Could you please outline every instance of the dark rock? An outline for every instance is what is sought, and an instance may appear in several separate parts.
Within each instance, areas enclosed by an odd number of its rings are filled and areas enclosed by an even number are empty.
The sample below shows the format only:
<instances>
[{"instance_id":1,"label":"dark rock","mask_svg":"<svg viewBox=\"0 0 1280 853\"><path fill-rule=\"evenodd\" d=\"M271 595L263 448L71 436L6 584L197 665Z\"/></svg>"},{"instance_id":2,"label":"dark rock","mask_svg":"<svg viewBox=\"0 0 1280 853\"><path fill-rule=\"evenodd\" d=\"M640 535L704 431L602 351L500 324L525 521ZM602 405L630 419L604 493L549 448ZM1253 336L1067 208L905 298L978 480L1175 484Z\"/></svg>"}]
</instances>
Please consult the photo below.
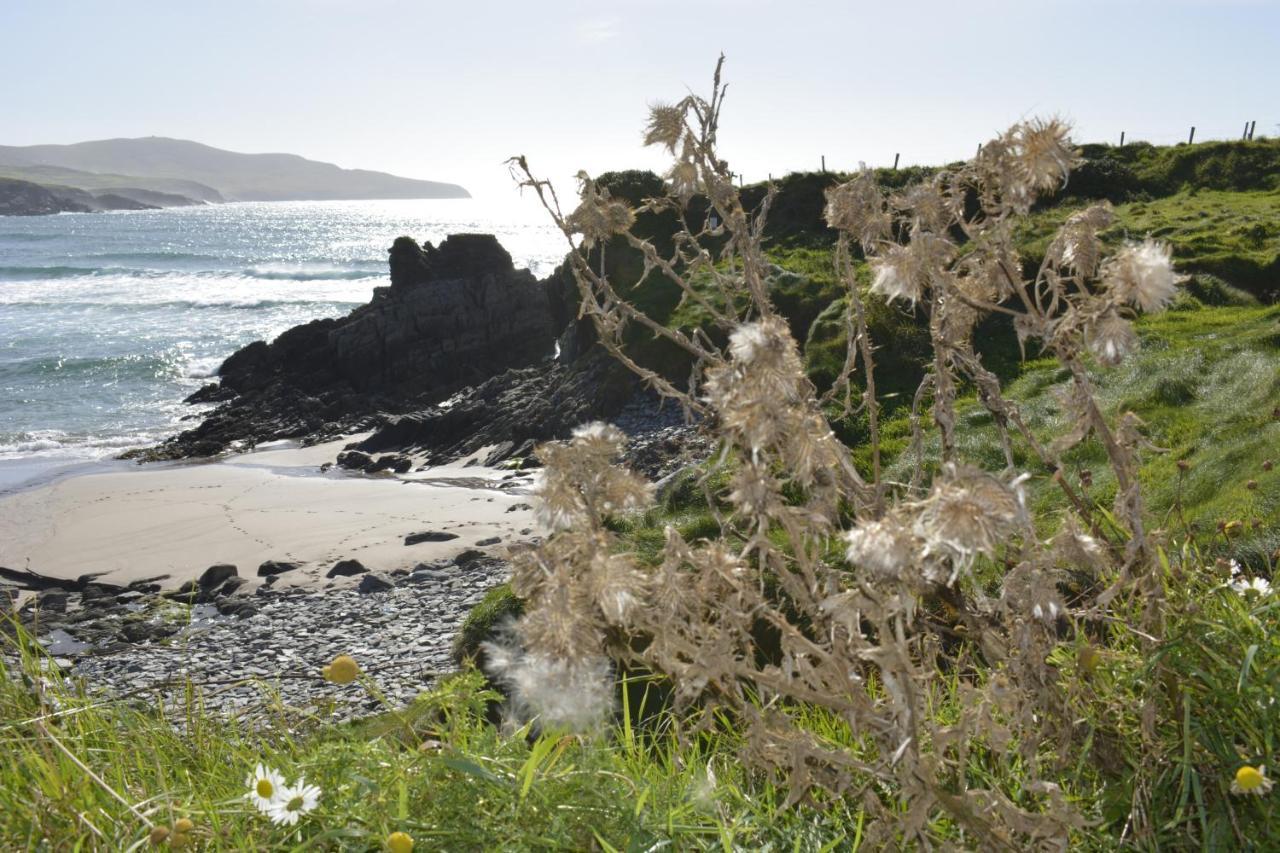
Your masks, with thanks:
<instances>
[{"instance_id":1,"label":"dark rock","mask_svg":"<svg viewBox=\"0 0 1280 853\"><path fill-rule=\"evenodd\" d=\"M140 590L132 589L127 590L115 596L115 601L120 604L127 604L136 602L147 597L148 594Z\"/></svg>"},{"instance_id":2,"label":"dark rock","mask_svg":"<svg viewBox=\"0 0 1280 853\"><path fill-rule=\"evenodd\" d=\"M484 459L482 464L487 467L492 467L497 465L511 456L515 448L514 441L507 440L497 444Z\"/></svg>"},{"instance_id":3,"label":"dark rock","mask_svg":"<svg viewBox=\"0 0 1280 853\"><path fill-rule=\"evenodd\" d=\"M229 578L238 576L238 571L236 565L226 564L216 564L205 570L197 580L198 587L203 590L211 590L224 582Z\"/></svg>"},{"instance_id":4,"label":"dark rock","mask_svg":"<svg viewBox=\"0 0 1280 853\"><path fill-rule=\"evenodd\" d=\"M82 604L88 606L99 601L113 601L118 594L124 591L122 587L110 584L92 582L84 585L80 591Z\"/></svg>"},{"instance_id":5,"label":"dark rock","mask_svg":"<svg viewBox=\"0 0 1280 853\"><path fill-rule=\"evenodd\" d=\"M189 600L195 597L199 593L198 583L194 580L188 580L177 588L168 592L162 593L163 597L174 600Z\"/></svg>"},{"instance_id":6,"label":"dark rock","mask_svg":"<svg viewBox=\"0 0 1280 853\"><path fill-rule=\"evenodd\" d=\"M39 593L36 597L36 602L37 606L40 610L61 613L66 611L69 596L67 592L55 590L49 590Z\"/></svg>"},{"instance_id":7,"label":"dark rock","mask_svg":"<svg viewBox=\"0 0 1280 853\"><path fill-rule=\"evenodd\" d=\"M247 599L240 599L238 600L227 600L219 601L216 606L219 612L224 615L233 616L240 618L247 618L256 614L258 610L257 606Z\"/></svg>"},{"instance_id":8,"label":"dark rock","mask_svg":"<svg viewBox=\"0 0 1280 853\"><path fill-rule=\"evenodd\" d=\"M476 561L487 557L486 553L475 549L466 549L455 557L453 562L460 567L465 567Z\"/></svg>"},{"instance_id":9,"label":"dark rock","mask_svg":"<svg viewBox=\"0 0 1280 853\"><path fill-rule=\"evenodd\" d=\"M484 459L485 464L496 464L526 445L568 436L573 428L587 421L608 418L622 409L638 386L633 376L602 349L597 349L573 364L550 363L535 367L507 371L452 397L448 407L433 407L389 418L357 447L368 453L416 449L432 451L432 461L445 462L469 456L488 446L496 446Z\"/></svg>"},{"instance_id":10,"label":"dark rock","mask_svg":"<svg viewBox=\"0 0 1280 853\"><path fill-rule=\"evenodd\" d=\"M393 588L393 584L384 579L372 574L366 574L361 580L356 590L361 594L368 594L386 591Z\"/></svg>"},{"instance_id":11,"label":"dark rock","mask_svg":"<svg viewBox=\"0 0 1280 853\"><path fill-rule=\"evenodd\" d=\"M337 457L336 462L339 467L350 470L365 470L373 464L372 457L365 453L353 450L340 453Z\"/></svg>"},{"instance_id":12,"label":"dark rock","mask_svg":"<svg viewBox=\"0 0 1280 853\"><path fill-rule=\"evenodd\" d=\"M508 513L522 511L528 511L532 510L532 506L528 503L520 502L512 505L505 511Z\"/></svg>"},{"instance_id":13,"label":"dark rock","mask_svg":"<svg viewBox=\"0 0 1280 853\"><path fill-rule=\"evenodd\" d=\"M502 541L500 535L479 540L474 544L478 547L485 547L498 544Z\"/></svg>"},{"instance_id":14,"label":"dark rock","mask_svg":"<svg viewBox=\"0 0 1280 853\"><path fill-rule=\"evenodd\" d=\"M292 562L270 560L263 563L258 567L257 574L260 577L271 577L296 570L300 567L300 564Z\"/></svg>"},{"instance_id":15,"label":"dark rock","mask_svg":"<svg viewBox=\"0 0 1280 853\"><path fill-rule=\"evenodd\" d=\"M343 577L347 577L367 573L369 570L358 561L353 559L348 559L337 562L326 574L326 578Z\"/></svg>"},{"instance_id":16,"label":"dark rock","mask_svg":"<svg viewBox=\"0 0 1280 853\"><path fill-rule=\"evenodd\" d=\"M217 590L216 597L226 597L234 594L243 586L248 583L248 579L237 576L234 576L227 579L225 583Z\"/></svg>"},{"instance_id":17,"label":"dark rock","mask_svg":"<svg viewBox=\"0 0 1280 853\"><path fill-rule=\"evenodd\" d=\"M429 542L439 542L450 541L459 538L457 534L441 531L425 531L406 536L404 542L406 546Z\"/></svg>"}]
</instances>

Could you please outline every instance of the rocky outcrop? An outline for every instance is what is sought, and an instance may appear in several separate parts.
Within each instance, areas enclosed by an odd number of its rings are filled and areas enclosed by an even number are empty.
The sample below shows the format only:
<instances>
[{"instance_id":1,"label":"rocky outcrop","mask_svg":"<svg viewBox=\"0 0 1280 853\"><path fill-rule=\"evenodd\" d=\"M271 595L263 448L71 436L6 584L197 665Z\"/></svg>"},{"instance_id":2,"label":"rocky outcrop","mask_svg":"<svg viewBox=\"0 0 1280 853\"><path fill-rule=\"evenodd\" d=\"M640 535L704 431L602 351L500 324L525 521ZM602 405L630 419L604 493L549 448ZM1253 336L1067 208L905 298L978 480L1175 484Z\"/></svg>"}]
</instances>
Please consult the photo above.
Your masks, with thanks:
<instances>
[{"instance_id":1,"label":"rocky outcrop","mask_svg":"<svg viewBox=\"0 0 1280 853\"><path fill-rule=\"evenodd\" d=\"M377 290L372 301L343 318L318 320L286 331L271 343L255 342L232 354L219 369L220 384L202 388L190 401L223 403L200 424L147 454L150 459L213 455L238 442L252 443L280 438L318 439L374 424L386 416L430 407L463 388L482 384L496 374L549 360L554 350L556 335L555 313L546 287L527 270L515 270L509 255L491 235L452 235L437 247L400 237L390 250L391 285Z\"/></svg>"},{"instance_id":2,"label":"rocky outcrop","mask_svg":"<svg viewBox=\"0 0 1280 853\"><path fill-rule=\"evenodd\" d=\"M69 199L41 185L16 179L0 178L0 215L45 215L64 212L89 212L93 209L90 205Z\"/></svg>"},{"instance_id":3,"label":"rocky outcrop","mask_svg":"<svg viewBox=\"0 0 1280 853\"><path fill-rule=\"evenodd\" d=\"M570 363L557 362L505 372L450 398L446 403L390 418L355 448L366 453L407 450L424 453L430 462L447 462L489 448L483 463L492 465L512 456L526 456L536 442L563 437L580 423L615 416L632 397L638 387L633 375L601 349L597 347Z\"/></svg>"}]
</instances>

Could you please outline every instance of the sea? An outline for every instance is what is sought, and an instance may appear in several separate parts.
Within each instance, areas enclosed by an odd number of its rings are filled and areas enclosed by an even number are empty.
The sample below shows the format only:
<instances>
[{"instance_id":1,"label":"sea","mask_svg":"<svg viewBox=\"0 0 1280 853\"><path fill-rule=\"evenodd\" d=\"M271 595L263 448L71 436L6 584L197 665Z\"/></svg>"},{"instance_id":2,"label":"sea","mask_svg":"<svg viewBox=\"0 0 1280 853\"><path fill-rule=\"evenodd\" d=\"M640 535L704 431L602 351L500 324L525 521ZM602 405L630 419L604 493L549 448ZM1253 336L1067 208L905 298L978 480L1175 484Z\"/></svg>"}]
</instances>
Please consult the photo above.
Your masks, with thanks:
<instances>
[{"instance_id":1,"label":"sea","mask_svg":"<svg viewBox=\"0 0 1280 853\"><path fill-rule=\"evenodd\" d=\"M270 340L288 328L318 318L341 316L369 300L374 288L388 284L387 250L398 235L437 243L452 233L493 233L519 266L545 277L563 258L567 244L545 215L529 203L453 199L313 202L234 203L159 210L0 218L0 493L101 465L130 448L150 445L182 429L198 411L182 399L212 379L222 361L239 347L256 340Z\"/></svg>"}]
</instances>

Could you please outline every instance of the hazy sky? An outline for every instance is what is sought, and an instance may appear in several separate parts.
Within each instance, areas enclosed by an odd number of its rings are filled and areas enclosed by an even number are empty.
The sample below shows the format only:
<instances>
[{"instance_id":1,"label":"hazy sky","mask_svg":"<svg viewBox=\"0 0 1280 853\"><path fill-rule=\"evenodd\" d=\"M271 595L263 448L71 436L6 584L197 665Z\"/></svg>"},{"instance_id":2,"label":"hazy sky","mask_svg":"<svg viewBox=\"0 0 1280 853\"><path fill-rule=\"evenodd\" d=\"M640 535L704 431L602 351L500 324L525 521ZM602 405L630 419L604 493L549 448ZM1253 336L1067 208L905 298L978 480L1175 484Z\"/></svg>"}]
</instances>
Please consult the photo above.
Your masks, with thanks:
<instances>
[{"instance_id":1,"label":"hazy sky","mask_svg":"<svg viewBox=\"0 0 1280 853\"><path fill-rule=\"evenodd\" d=\"M662 165L661 156L639 145L648 102L706 90L717 53L725 51L730 88L721 139L724 156L750 180L816 166L824 153L829 167L888 164L899 151L905 164L967 157L979 142L1021 117L1059 113L1075 122L1078 139L1178 141L1196 124L1198 138L1238 137L1246 120L1257 119L1259 134L1280 134L1280 2L1237 0L968 0L964 2L820 2L753 0L714 2L398 2L394 0L0 0L0 144L26 144L151 135L188 138L241 152L286 151L339 164L462 183L482 198L514 196L503 159L523 152L541 172L563 180L577 170Z\"/></svg>"}]
</instances>

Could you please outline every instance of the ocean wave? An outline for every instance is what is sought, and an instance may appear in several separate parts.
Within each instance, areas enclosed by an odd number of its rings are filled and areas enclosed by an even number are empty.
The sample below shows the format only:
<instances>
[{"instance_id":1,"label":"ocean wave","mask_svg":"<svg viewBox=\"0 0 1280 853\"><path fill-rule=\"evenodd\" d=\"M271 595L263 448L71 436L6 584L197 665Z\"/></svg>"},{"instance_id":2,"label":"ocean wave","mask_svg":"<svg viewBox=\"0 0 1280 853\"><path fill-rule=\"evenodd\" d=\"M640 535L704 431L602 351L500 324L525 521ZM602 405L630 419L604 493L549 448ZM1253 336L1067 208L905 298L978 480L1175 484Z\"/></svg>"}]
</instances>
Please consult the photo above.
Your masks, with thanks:
<instances>
[{"instance_id":1,"label":"ocean wave","mask_svg":"<svg viewBox=\"0 0 1280 853\"><path fill-rule=\"evenodd\" d=\"M41 233L19 232L9 232L7 233L0 233L0 240L7 240L17 242L39 242L63 239L64 235L60 233Z\"/></svg>"},{"instance_id":2,"label":"ocean wave","mask_svg":"<svg viewBox=\"0 0 1280 853\"><path fill-rule=\"evenodd\" d=\"M216 376L218 370L226 357L219 357L197 358L188 361L184 371L184 377L194 379L206 379Z\"/></svg>"},{"instance_id":3,"label":"ocean wave","mask_svg":"<svg viewBox=\"0 0 1280 853\"><path fill-rule=\"evenodd\" d=\"M271 267L263 268L256 267L243 270L242 274L251 278L276 281L313 281L336 280L357 280L369 278L381 278L384 273L363 269L301 268L296 269Z\"/></svg>"},{"instance_id":4,"label":"ocean wave","mask_svg":"<svg viewBox=\"0 0 1280 853\"><path fill-rule=\"evenodd\" d=\"M174 270L109 266L89 266L56 265L52 266L0 266L0 280L8 281L55 280L84 278L99 279L110 277L125 279L156 279L179 275L205 280L254 280L311 282L324 281L352 281L384 278L384 272L367 269L337 268L322 268L252 267L240 270Z\"/></svg>"},{"instance_id":5,"label":"ocean wave","mask_svg":"<svg viewBox=\"0 0 1280 853\"><path fill-rule=\"evenodd\" d=\"M141 310L169 310L216 309L249 310L295 307L305 307L324 312L349 308L366 303L367 296L353 294L348 298L311 296L292 299L247 297L145 301L141 300L118 299L111 301L60 301L20 300L10 301L0 298L0 307L8 309L29 309L44 311L51 308L77 310L103 309L108 311L131 312Z\"/></svg>"}]
</instances>

